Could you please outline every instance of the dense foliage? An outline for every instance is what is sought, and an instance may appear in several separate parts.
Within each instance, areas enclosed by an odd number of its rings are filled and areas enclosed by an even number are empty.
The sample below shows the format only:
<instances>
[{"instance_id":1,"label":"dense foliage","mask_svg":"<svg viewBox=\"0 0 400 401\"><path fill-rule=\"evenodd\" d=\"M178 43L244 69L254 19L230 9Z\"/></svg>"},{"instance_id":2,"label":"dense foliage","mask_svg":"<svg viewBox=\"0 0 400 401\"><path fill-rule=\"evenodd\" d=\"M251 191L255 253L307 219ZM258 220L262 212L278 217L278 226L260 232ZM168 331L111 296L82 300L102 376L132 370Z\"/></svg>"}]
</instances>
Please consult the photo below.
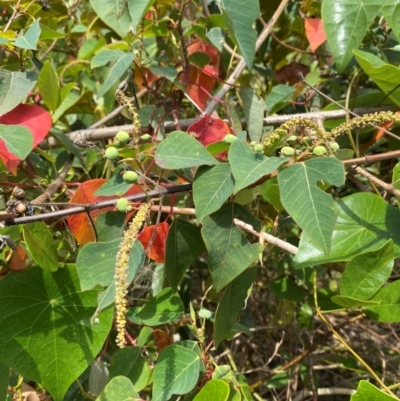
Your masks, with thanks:
<instances>
[{"instance_id":1,"label":"dense foliage","mask_svg":"<svg viewBox=\"0 0 400 401\"><path fill-rule=\"evenodd\" d=\"M398 257L400 253L400 179L398 113L400 102L400 0L354 2L347 0L259 1L85 0L10 0L0 2L0 189L2 206L0 236L0 400L33 396L63 400L99 399L104 400L303 400L328 395L329 399L374 400L397 400L399 343L396 323L400 321L400 287Z\"/></svg>"}]
</instances>

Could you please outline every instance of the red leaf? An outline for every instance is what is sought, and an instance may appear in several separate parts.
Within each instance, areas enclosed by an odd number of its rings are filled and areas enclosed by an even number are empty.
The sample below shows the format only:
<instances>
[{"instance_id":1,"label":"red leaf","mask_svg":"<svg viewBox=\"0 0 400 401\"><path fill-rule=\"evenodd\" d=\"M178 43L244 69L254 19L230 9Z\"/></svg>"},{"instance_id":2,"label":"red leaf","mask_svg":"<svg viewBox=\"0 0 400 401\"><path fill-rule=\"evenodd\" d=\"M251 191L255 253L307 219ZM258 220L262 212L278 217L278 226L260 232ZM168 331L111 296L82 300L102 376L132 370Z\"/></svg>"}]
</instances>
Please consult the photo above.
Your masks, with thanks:
<instances>
[{"instance_id":1,"label":"red leaf","mask_svg":"<svg viewBox=\"0 0 400 401\"><path fill-rule=\"evenodd\" d=\"M20 245L18 245L17 250L13 252L11 259L9 263L10 265L10 269L13 271L18 271L25 270L28 268L27 264L28 256L24 248Z\"/></svg>"},{"instance_id":2,"label":"red leaf","mask_svg":"<svg viewBox=\"0 0 400 401\"><path fill-rule=\"evenodd\" d=\"M305 32L310 45L312 51L315 52L319 46L327 40L324 29L322 19L316 18L305 18Z\"/></svg>"},{"instance_id":3,"label":"red leaf","mask_svg":"<svg viewBox=\"0 0 400 401\"><path fill-rule=\"evenodd\" d=\"M212 143L222 141L226 135L230 133L230 129L227 123L220 119L212 117L208 115L204 115L201 119L191 125L187 130L188 133L195 132L197 140L205 146L207 146ZM215 156L222 160L226 160L226 152L223 152Z\"/></svg>"},{"instance_id":4,"label":"red leaf","mask_svg":"<svg viewBox=\"0 0 400 401\"><path fill-rule=\"evenodd\" d=\"M168 223L162 222L157 225L153 225L146 228L142 230L138 236L138 240L141 242L149 257L153 260L162 264L165 260L165 243L169 228ZM154 229L156 232L154 239L150 248L148 249L150 243L153 237Z\"/></svg>"},{"instance_id":5,"label":"red leaf","mask_svg":"<svg viewBox=\"0 0 400 401\"><path fill-rule=\"evenodd\" d=\"M21 125L27 128L32 132L33 138L33 149L46 137L52 125L52 120L50 115L47 111L36 105L19 104L16 108L4 115L0 116L0 124L11 125ZM0 157L6 166L15 176L17 167L21 160L17 157L9 152L6 147L4 141L0 140Z\"/></svg>"},{"instance_id":6,"label":"red leaf","mask_svg":"<svg viewBox=\"0 0 400 401\"><path fill-rule=\"evenodd\" d=\"M94 193L108 180L102 179L94 179L85 182L79 186L78 190L75 193L70 200L70 203L87 204L101 201L109 199L117 199L119 196L95 196ZM92 228L90 225L89 219L86 213L83 213L67 217L67 222L70 229L77 241L82 245L95 240L95 236ZM141 193L144 191L137 185L133 185L124 195L126 196ZM111 210L115 210L114 206L104 209L92 211L91 215L94 220L100 213Z\"/></svg>"},{"instance_id":7,"label":"red leaf","mask_svg":"<svg viewBox=\"0 0 400 401\"><path fill-rule=\"evenodd\" d=\"M210 58L210 63L202 69L199 69L194 67L190 67L189 71L185 78L185 83L187 83L186 90L191 99L198 105L200 109L204 110L217 80L213 76L218 76L219 66L219 51L213 46L205 42L199 40L189 45L187 49L188 55L198 52L207 54Z\"/></svg>"}]
</instances>

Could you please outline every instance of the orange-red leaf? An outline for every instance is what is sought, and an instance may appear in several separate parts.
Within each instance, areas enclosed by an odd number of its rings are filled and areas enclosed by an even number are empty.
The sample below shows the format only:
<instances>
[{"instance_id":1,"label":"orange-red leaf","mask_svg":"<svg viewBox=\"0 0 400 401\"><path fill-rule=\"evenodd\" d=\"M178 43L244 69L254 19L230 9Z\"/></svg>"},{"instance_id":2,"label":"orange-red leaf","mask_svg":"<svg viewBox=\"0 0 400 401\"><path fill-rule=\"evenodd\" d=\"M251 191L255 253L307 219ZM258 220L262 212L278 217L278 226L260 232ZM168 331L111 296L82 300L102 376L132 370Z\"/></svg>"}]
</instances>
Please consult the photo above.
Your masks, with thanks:
<instances>
[{"instance_id":1,"label":"orange-red leaf","mask_svg":"<svg viewBox=\"0 0 400 401\"><path fill-rule=\"evenodd\" d=\"M156 225L149 226L142 230L138 236L138 240L142 243L143 247L146 251L148 256L153 260L162 264L165 260L165 243L169 228L169 223L163 222ZM154 230L157 232L154 235L154 239L150 247L149 246L150 242L152 241Z\"/></svg>"},{"instance_id":2,"label":"orange-red leaf","mask_svg":"<svg viewBox=\"0 0 400 401\"><path fill-rule=\"evenodd\" d=\"M13 271L19 271L24 270L28 268L27 263L28 256L26 250L20 245L18 245L16 251L13 252L11 259L9 263L10 265L10 269Z\"/></svg>"},{"instance_id":3,"label":"orange-red leaf","mask_svg":"<svg viewBox=\"0 0 400 401\"><path fill-rule=\"evenodd\" d=\"M5 114L0 117L0 124L9 125L21 125L27 128L32 132L33 138L33 149L46 137L52 125L52 120L50 115L47 111L36 105L19 104L16 108ZM18 164L22 161L17 157L9 152L5 145L4 141L0 140L0 157L9 171L16 175L16 171Z\"/></svg>"},{"instance_id":4,"label":"orange-red leaf","mask_svg":"<svg viewBox=\"0 0 400 401\"><path fill-rule=\"evenodd\" d=\"M186 85L186 91L190 98L198 105L200 109L204 110L217 80L213 76L218 76L219 66L219 58L220 54L216 48L209 43L199 40L189 45L187 49L188 55L198 52L207 54L210 58L210 62L202 69L191 67L184 78Z\"/></svg>"},{"instance_id":5,"label":"orange-red leaf","mask_svg":"<svg viewBox=\"0 0 400 401\"><path fill-rule=\"evenodd\" d=\"M316 18L305 18L305 32L310 45L312 51L315 52L319 46L327 40L324 29L322 19Z\"/></svg>"},{"instance_id":6,"label":"orange-red leaf","mask_svg":"<svg viewBox=\"0 0 400 401\"><path fill-rule=\"evenodd\" d=\"M94 179L85 182L79 186L78 190L75 193L70 200L70 203L85 204L97 202L109 199L117 199L119 196L95 196L94 193L108 180L102 179ZM67 217L67 222L70 229L77 241L82 245L95 240L94 232L90 224L89 219L86 213L79 214ZM138 185L134 185L126 192L125 196L143 193L143 190ZM115 210L115 208L112 207L93 211L91 213L92 218L95 219L99 214L109 210Z\"/></svg>"},{"instance_id":7,"label":"orange-red leaf","mask_svg":"<svg viewBox=\"0 0 400 401\"><path fill-rule=\"evenodd\" d=\"M222 120L218 118L214 118L208 115L204 115L201 119L191 125L187 130L188 133L196 133L196 139L205 146L207 146L212 143L223 141L225 136L231 132L229 127L227 123ZM215 156L222 160L226 160L226 152L223 152Z\"/></svg>"}]
</instances>

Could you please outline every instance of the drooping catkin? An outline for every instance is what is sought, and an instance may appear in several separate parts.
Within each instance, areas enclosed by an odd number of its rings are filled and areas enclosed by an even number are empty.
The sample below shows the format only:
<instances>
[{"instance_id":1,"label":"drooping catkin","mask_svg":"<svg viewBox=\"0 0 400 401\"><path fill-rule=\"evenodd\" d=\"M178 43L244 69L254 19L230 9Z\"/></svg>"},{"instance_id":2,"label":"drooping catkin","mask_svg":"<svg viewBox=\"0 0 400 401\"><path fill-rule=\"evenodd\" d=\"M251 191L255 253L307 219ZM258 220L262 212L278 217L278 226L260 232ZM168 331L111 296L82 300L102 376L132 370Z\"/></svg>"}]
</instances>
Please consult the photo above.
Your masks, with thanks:
<instances>
[{"instance_id":1,"label":"drooping catkin","mask_svg":"<svg viewBox=\"0 0 400 401\"><path fill-rule=\"evenodd\" d=\"M138 234L141 227L146 218L148 212L152 204L148 203L140 206L136 215L131 222L128 228L125 232L120 244L116 259L115 274L115 305L116 317L117 337L116 341L118 346L122 349L125 345L125 336L126 314L127 309L126 302L127 288L129 284L127 280L128 273L129 259L133 244L137 239Z\"/></svg>"}]
</instances>

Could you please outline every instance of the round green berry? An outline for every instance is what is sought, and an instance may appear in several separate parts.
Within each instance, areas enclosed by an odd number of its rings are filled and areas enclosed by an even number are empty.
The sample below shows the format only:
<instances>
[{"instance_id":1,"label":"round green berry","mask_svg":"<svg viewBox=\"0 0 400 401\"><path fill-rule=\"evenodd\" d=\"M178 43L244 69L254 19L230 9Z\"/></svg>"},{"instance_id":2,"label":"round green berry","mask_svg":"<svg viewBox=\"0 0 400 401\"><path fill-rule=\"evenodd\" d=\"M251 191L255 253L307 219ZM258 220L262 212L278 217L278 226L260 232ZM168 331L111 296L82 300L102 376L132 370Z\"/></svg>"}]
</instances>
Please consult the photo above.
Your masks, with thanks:
<instances>
[{"instance_id":1,"label":"round green berry","mask_svg":"<svg viewBox=\"0 0 400 401\"><path fill-rule=\"evenodd\" d=\"M120 131L116 134L115 139L118 141L122 142L126 142L130 139L130 135L126 132L124 131Z\"/></svg>"},{"instance_id":2,"label":"round green berry","mask_svg":"<svg viewBox=\"0 0 400 401\"><path fill-rule=\"evenodd\" d=\"M224 138L224 142L227 143L232 143L238 139L235 135L231 134L227 134Z\"/></svg>"},{"instance_id":3,"label":"round green berry","mask_svg":"<svg viewBox=\"0 0 400 401\"><path fill-rule=\"evenodd\" d=\"M118 157L118 150L114 147L108 147L105 151L105 157L110 160L117 159Z\"/></svg>"},{"instance_id":4,"label":"round green berry","mask_svg":"<svg viewBox=\"0 0 400 401\"><path fill-rule=\"evenodd\" d=\"M289 142L293 142L297 140L297 136L295 135L293 135L287 138L288 143Z\"/></svg>"},{"instance_id":5,"label":"round green berry","mask_svg":"<svg viewBox=\"0 0 400 401\"><path fill-rule=\"evenodd\" d=\"M254 148L255 152L259 153L263 152L263 145L258 143L254 145Z\"/></svg>"},{"instance_id":6,"label":"round green berry","mask_svg":"<svg viewBox=\"0 0 400 401\"><path fill-rule=\"evenodd\" d=\"M151 137L151 135L147 134L143 134L145 135L140 136L140 139L143 141L148 141Z\"/></svg>"},{"instance_id":7,"label":"round green berry","mask_svg":"<svg viewBox=\"0 0 400 401\"><path fill-rule=\"evenodd\" d=\"M338 143L334 142L330 144L330 146L333 151L336 151L340 149L340 147Z\"/></svg>"},{"instance_id":8,"label":"round green berry","mask_svg":"<svg viewBox=\"0 0 400 401\"><path fill-rule=\"evenodd\" d=\"M129 201L125 198L121 198L116 201L116 206L118 210L118 211L123 212L127 212L132 210L132 206L130 206Z\"/></svg>"},{"instance_id":9,"label":"round green berry","mask_svg":"<svg viewBox=\"0 0 400 401\"><path fill-rule=\"evenodd\" d=\"M285 146L281 150L281 155L286 156L293 156L295 152L295 149L294 148Z\"/></svg>"},{"instance_id":10,"label":"round green berry","mask_svg":"<svg viewBox=\"0 0 400 401\"><path fill-rule=\"evenodd\" d=\"M252 141L251 143L250 141L250 146L254 147L257 143L258 145L258 142L256 141Z\"/></svg>"},{"instance_id":11,"label":"round green berry","mask_svg":"<svg viewBox=\"0 0 400 401\"><path fill-rule=\"evenodd\" d=\"M123 174L123 180L127 183L128 183L132 184L137 182L139 178L138 174L136 172L132 171L128 171Z\"/></svg>"},{"instance_id":12,"label":"round green berry","mask_svg":"<svg viewBox=\"0 0 400 401\"><path fill-rule=\"evenodd\" d=\"M325 147L323 146L317 146L313 149L313 153L316 155L320 156L326 154L327 151Z\"/></svg>"}]
</instances>

